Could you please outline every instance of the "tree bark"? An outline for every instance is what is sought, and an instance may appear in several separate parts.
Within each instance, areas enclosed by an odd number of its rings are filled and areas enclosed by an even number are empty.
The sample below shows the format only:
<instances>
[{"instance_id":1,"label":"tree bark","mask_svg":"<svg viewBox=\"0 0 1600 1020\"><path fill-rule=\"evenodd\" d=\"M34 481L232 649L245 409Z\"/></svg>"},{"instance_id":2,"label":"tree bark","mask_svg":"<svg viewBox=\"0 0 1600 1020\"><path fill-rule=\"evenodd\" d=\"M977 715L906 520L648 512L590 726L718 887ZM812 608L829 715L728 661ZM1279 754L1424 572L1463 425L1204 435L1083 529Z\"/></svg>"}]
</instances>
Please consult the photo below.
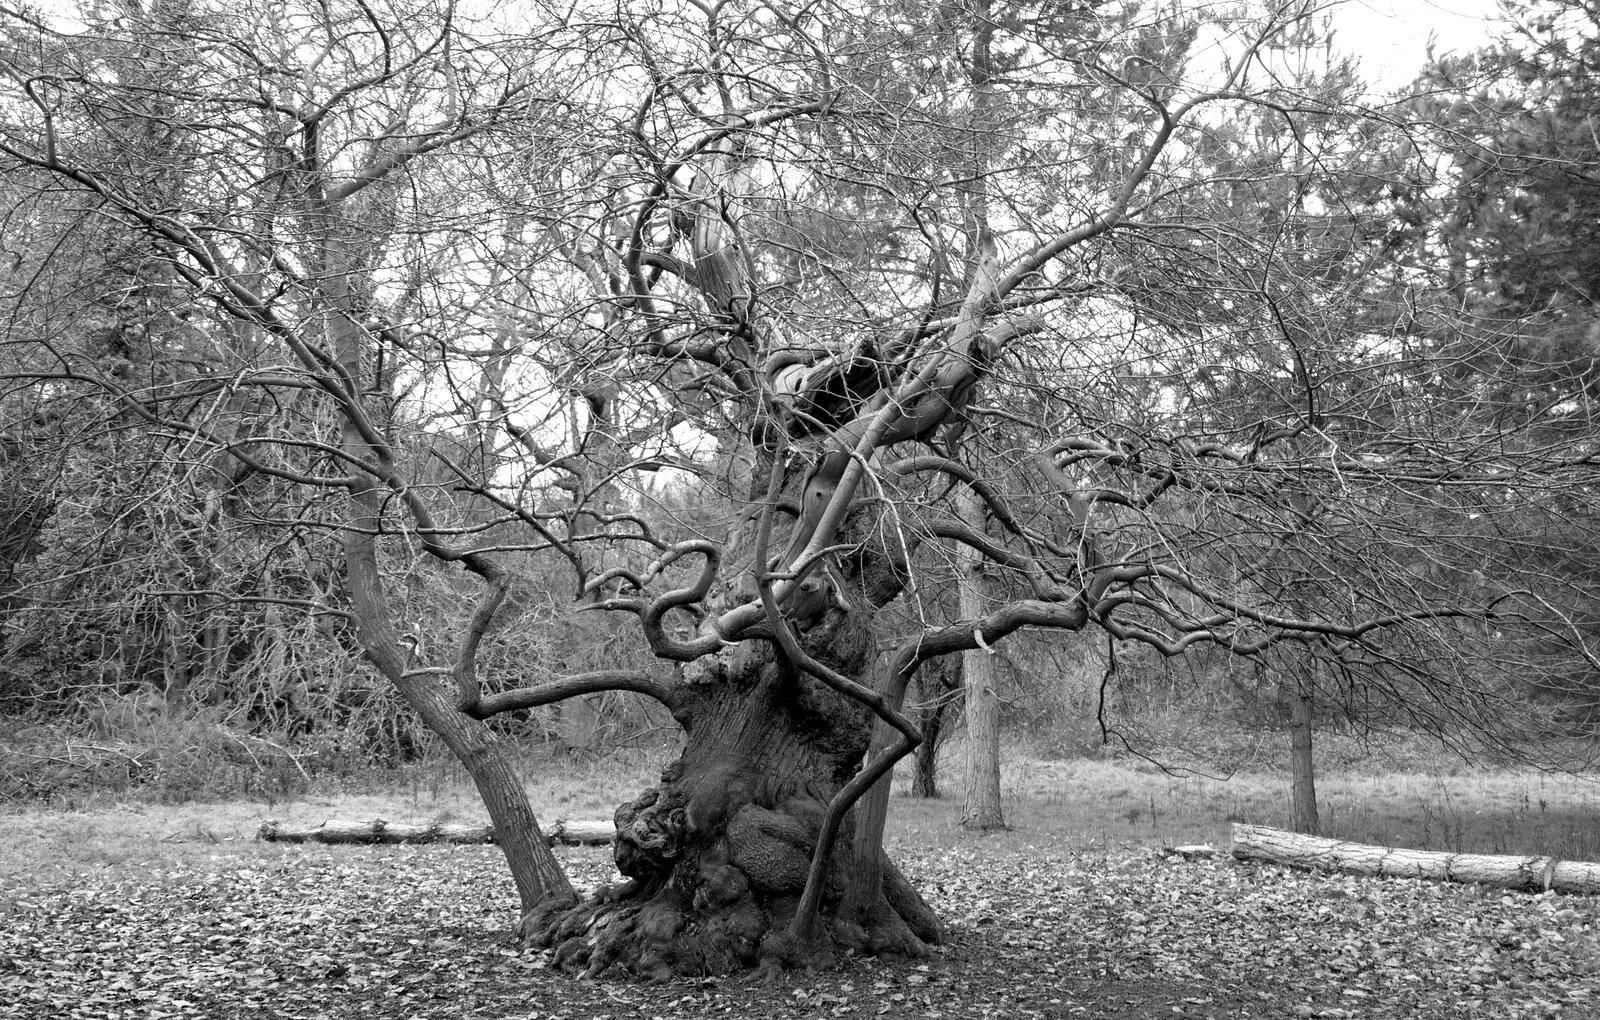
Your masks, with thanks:
<instances>
[{"instance_id":1,"label":"tree bark","mask_svg":"<svg viewBox=\"0 0 1600 1020\"><path fill-rule=\"evenodd\" d=\"M1313 705L1311 693L1300 680L1290 686L1291 710L1292 814L1294 829L1299 832L1314 835L1320 831L1314 779L1313 734Z\"/></svg>"},{"instance_id":2,"label":"tree bark","mask_svg":"<svg viewBox=\"0 0 1600 1020\"><path fill-rule=\"evenodd\" d=\"M316 825L302 826L289 825L274 819L264 822L257 831L257 840L269 842L344 844L447 843L452 844L490 844L498 842L496 830L492 824L460 823L412 823L388 822L382 819L365 820L331 819ZM615 824L604 820L557 820L546 835L547 842L574 845L598 845L611 843L615 836Z\"/></svg>"},{"instance_id":3,"label":"tree bark","mask_svg":"<svg viewBox=\"0 0 1600 1020\"><path fill-rule=\"evenodd\" d=\"M890 781L879 781L855 805L852 840L842 841L847 873L840 913L879 930L886 930L894 935L894 941L882 943L876 950L921 956L923 944L940 945L945 938L939 920L881 850L890 800ZM867 760L874 760L894 744L898 733L880 719L872 728ZM888 675L876 688L896 710L902 704L909 678L902 675Z\"/></svg>"},{"instance_id":4,"label":"tree bark","mask_svg":"<svg viewBox=\"0 0 1600 1020\"><path fill-rule=\"evenodd\" d=\"M682 756L663 770L660 784L616 810L615 861L627 881L568 911L552 914L529 934L538 943L555 947L557 967L595 977L616 965L648 980L724 973L760 964L772 968L827 965L837 952L918 952L918 932L936 925L928 908L893 867L870 910L852 915L840 910L852 844L847 837L836 845L821 909L821 939L803 945L789 933L811 865L811 857L828 802L858 770L870 731L871 710L790 667L766 641L736 643L684 667L687 696L676 712L687 739ZM869 608L831 606L801 634L808 653L848 676L859 677L877 655Z\"/></svg>"},{"instance_id":5,"label":"tree bark","mask_svg":"<svg viewBox=\"0 0 1600 1020\"><path fill-rule=\"evenodd\" d=\"M999 738L999 703L993 654L988 648L982 647L962 652L961 667L965 695L967 739L963 765L963 807L960 824L965 829L983 831L1005 828L1001 804ZM984 557L974 548L959 545L959 608L963 619L980 619L988 612L984 578ZM963 489L957 500L964 524L981 534L983 529L981 502L970 489Z\"/></svg>"},{"instance_id":6,"label":"tree bark","mask_svg":"<svg viewBox=\"0 0 1600 1020\"><path fill-rule=\"evenodd\" d=\"M1346 842L1267 827L1237 823L1233 825L1231 853L1236 859L1263 861L1314 870L1331 870L1361 875L1475 883L1533 892L1600 893L1600 863L1563 861L1551 857L1492 855L1425 851Z\"/></svg>"},{"instance_id":7,"label":"tree bark","mask_svg":"<svg viewBox=\"0 0 1600 1020\"><path fill-rule=\"evenodd\" d=\"M999 739L999 700L994 685L994 668L988 652L980 651L963 652L967 710L967 741L964 759L962 828L981 831L1006 828L1001 804Z\"/></svg>"},{"instance_id":8,"label":"tree bark","mask_svg":"<svg viewBox=\"0 0 1600 1020\"><path fill-rule=\"evenodd\" d=\"M959 663L953 657L930 663L920 671L918 681L925 704L916 721L923 735L923 740L914 753L911 796L938 800L940 796L937 786L937 757L940 739L953 707L952 696L959 687L959 677L952 677L950 663L956 661L955 672L959 673Z\"/></svg>"}]
</instances>

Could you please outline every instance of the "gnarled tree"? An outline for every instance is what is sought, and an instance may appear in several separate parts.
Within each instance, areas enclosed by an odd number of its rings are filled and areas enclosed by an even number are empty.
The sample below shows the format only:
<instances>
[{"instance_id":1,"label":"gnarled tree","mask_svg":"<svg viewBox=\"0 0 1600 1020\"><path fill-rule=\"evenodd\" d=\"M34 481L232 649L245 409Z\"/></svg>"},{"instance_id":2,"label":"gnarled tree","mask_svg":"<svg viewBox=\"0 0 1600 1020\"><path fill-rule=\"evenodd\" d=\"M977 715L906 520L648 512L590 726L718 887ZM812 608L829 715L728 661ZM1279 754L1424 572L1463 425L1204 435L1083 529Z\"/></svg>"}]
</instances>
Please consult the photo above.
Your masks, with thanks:
<instances>
[{"instance_id":1,"label":"gnarled tree","mask_svg":"<svg viewBox=\"0 0 1600 1020\"><path fill-rule=\"evenodd\" d=\"M1270 46L1306 15L1298 2L1221 20L1174 5L882 4L865 16L806 4L689 4L620 15L615 7L517 5L476 15L434 0L293 5L194 1L85 16L92 47L46 21L7 14L0 166L45 206L64 190L88 205L87 221L140 236L165 283L149 291L192 331L190 368L131 381L68 345L21 331L29 363L8 370L13 392L69 392L219 468L168 498L214 500L217 522L283 523L338 537L346 602L328 594L312 608L346 614L362 651L463 759L501 831L531 936L555 946L560 965L594 975L616 964L649 977L823 961L842 950L913 953L941 937L937 917L883 852L887 770L920 739L898 710L911 676L927 660L993 644L1022 629L1103 629L1173 655L1205 642L1254 656L1290 641L1315 644L1357 677L1394 667L1422 689L1436 674L1395 660L1486 611L1452 592L1364 585L1392 563L1357 569L1384 492L1453 481L1444 469L1413 470L1385 434L1363 434L1372 455L1337 442L1335 358L1365 358L1347 330L1324 329L1318 365L1270 281L1279 234L1237 228L1227 199L1306 176L1295 130L1239 159L1222 125L1231 109L1275 108L1288 121L1336 103L1338 79L1284 82ZM654 787L617 810L616 864L628 881L579 904L547 850L489 723L497 716L611 690L659 700L684 729L684 751ZM645 667L574 671L506 653L503 609L527 576L567 569L574 612L632 618ZM962 545L993 575L982 614L945 624L918 617L918 588L940 577L927 551ZM155 196L117 168L107 143L133 127L161 136L173 184ZM1309 601L1255 568L1298 540L1324 597ZM403 592L421 574L454 593L453 620L420 619ZM1354 292L1329 273L1296 277L1323 326ZM1501 690L1440 679L1439 696L1468 714L1491 709Z\"/></svg>"}]
</instances>

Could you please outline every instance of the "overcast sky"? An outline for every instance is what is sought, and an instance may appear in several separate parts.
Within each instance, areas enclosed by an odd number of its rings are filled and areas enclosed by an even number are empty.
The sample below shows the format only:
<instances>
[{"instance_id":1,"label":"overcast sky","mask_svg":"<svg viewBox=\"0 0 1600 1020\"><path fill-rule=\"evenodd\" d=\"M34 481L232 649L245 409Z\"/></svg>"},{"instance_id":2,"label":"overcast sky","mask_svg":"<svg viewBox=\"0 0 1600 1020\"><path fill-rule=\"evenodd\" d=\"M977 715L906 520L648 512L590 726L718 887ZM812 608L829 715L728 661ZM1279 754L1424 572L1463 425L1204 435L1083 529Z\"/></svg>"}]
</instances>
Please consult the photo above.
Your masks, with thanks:
<instances>
[{"instance_id":1,"label":"overcast sky","mask_svg":"<svg viewBox=\"0 0 1600 1020\"><path fill-rule=\"evenodd\" d=\"M1469 51L1489 41L1497 32L1499 13L1495 0L1346 0L1332 9L1338 48L1358 55L1369 83L1383 90L1410 82L1424 61L1430 36L1435 39L1436 52Z\"/></svg>"}]
</instances>

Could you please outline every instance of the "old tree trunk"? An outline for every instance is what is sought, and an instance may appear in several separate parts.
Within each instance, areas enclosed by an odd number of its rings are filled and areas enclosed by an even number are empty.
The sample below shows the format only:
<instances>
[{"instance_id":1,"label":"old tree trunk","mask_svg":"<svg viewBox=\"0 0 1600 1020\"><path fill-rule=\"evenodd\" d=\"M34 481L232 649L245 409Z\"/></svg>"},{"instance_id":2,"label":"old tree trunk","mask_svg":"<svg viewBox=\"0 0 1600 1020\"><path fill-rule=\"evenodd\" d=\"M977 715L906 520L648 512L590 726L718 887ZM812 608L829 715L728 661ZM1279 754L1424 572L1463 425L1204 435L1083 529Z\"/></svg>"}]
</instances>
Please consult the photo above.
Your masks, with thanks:
<instances>
[{"instance_id":1,"label":"old tree trunk","mask_svg":"<svg viewBox=\"0 0 1600 1020\"><path fill-rule=\"evenodd\" d=\"M725 972L739 967L819 966L845 951L912 954L940 936L934 914L881 852L881 831L861 830L841 813L891 757L867 758L875 716L898 724L897 756L914 747L915 728L896 715L905 684L874 682L879 646L873 619L905 587L907 544L887 542L872 519L881 510L853 499L869 458L891 444L930 435L959 411L985 363L978 326L991 282L985 275L960 329L899 380L887 386L878 361L841 351L792 376L756 382L754 348L774 345L748 315L758 291L730 214L753 188L737 146L718 142L689 190L696 207L690 239L692 264L681 267L725 341L722 369L744 401L750 427L730 430L724 439L752 452L747 511L720 550L696 547L707 565L699 588L667 592L648 605L618 596L595 607L636 611L656 655L683 663L681 677L662 698L685 731L683 755L663 771L660 784L617 810L616 864L626 881L569 910L555 903L523 926L538 942L556 947L556 965L594 977L616 964L649 979ZM666 635L663 620L672 607L697 605L696 634L687 644ZM653 314L652 292L634 275L640 307ZM653 578L680 554L674 550L649 570Z\"/></svg>"},{"instance_id":2,"label":"old tree trunk","mask_svg":"<svg viewBox=\"0 0 1600 1020\"><path fill-rule=\"evenodd\" d=\"M528 925L535 942L556 948L556 966L593 977L616 965L647 979L726 972L751 967L823 966L844 951L917 955L941 933L932 911L893 865L884 861L882 882L866 894L846 888L850 870L837 866L855 851L847 823L829 858L816 926L797 938L795 920L828 804L860 769L872 729L873 711L795 667L775 642L758 638L732 644L686 665L671 706L686 738L682 756L664 769L659 784L616 810L615 862L626 881L598 892L575 909L554 907ZM859 574L841 566L827 575L851 590L842 598L829 587L808 606L802 596L786 602L784 620L796 629L804 654L858 682L868 677L878 650L871 623L876 609ZM754 599L749 572L717 601L736 606Z\"/></svg>"}]
</instances>

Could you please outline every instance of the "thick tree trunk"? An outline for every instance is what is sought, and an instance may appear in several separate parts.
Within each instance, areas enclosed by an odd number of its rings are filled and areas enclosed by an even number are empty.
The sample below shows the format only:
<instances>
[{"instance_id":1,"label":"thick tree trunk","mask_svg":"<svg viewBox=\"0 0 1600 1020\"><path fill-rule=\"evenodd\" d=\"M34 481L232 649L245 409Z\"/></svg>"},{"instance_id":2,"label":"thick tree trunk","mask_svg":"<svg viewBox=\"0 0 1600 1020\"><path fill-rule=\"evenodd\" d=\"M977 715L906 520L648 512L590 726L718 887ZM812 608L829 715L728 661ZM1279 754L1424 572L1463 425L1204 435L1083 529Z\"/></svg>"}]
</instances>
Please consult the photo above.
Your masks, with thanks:
<instances>
[{"instance_id":1,"label":"thick tree trunk","mask_svg":"<svg viewBox=\"0 0 1600 1020\"><path fill-rule=\"evenodd\" d=\"M1005 816L1000 809L1000 695L995 694L994 662L985 651L962 652L962 672L966 688L966 753L962 760L962 828L983 831L1005 827Z\"/></svg>"},{"instance_id":2,"label":"thick tree trunk","mask_svg":"<svg viewBox=\"0 0 1600 1020\"><path fill-rule=\"evenodd\" d=\"M963 829L984 831L1006 828L1001 805L999 740L999 701L995 686L994 664L988 653L980 650L963 652L963 670L966 698L967 739L963 764L963 806L960 824Z\"/></svg>"},{"instance_id":3,"label":"thick tree trunk","mask_svg":"<svg viewBox=\"0 0 1600 1020\"><path fill-rule=\"evenodd\" d=\"M1290 687L1291 709L1292 812L1294 829L1299 832L1314 835L1320 831L1314 778L1312 697L1303 684L1297 681Z\"/></svg>"},{"instance_id":4,"label":"thick tree trunk","mask_svg":"<svg viewBox=\"0 0 1600 1020\"><path fill-rule=\"evenodd\" d=\"M1238 859L1264 861L1315 870L1332 870L1363 875L1475 883L1535 892L1552 890L1564 893L1600 893L1600 863L1561 861L1550 857L1489 855L1424 851L1345 842L1267 827L1237 823L1233 826L1231 854Z\"/></svg>"},{"instance_id":5,"label":"thick tree trunk","mask_svg":"<svg viewBox=\"0 0 1600 1020\"><path fill-rule=\"evenodd\" d=\"M549 915L530 935L555 949L557 966L593 977L616 965L651 980L722 973L757 965L780 967L825 965L838 950L914 952L919 940L910 931L936 926L927 907L894 868L873 910L847 917L839 912L844 871L838 866L853 850L847 837L838 843L822 908L821 944L797 945L788 932L809 870L817 833L828 802L859 768L872 716L867 709L775 661L771 645L757 641L736 645L685 668L690 690L697 693L678 714L687 738L683 755L663 771L660 784L616 811L615 860L627 882L600 892L578 908ZM841 611L831 611L804 637L809 650L838 669L858 670L876 651L870 632Z\"/></svg>"},{"instance_id":6,"label":"thick tree trunk","mask_svg":"<svg viewBox=\"0 0 1600 1020\"><path fill-rule=\"evenodd\" d=\"M1001 804L999 738L999 703L993 654L985 647L962 652L962 673L965 698L967 741L963 764L963 808L960 823L962 828L983 831L1005 828ZM975 549L962 544L959 548L959 590L960 612L963 619L979 619L989 611L984 582L984 556ZM958 501L963 522L979 534L983 529L982 504L973 492L964 489Z\"/></svg>"}]
</instances>

